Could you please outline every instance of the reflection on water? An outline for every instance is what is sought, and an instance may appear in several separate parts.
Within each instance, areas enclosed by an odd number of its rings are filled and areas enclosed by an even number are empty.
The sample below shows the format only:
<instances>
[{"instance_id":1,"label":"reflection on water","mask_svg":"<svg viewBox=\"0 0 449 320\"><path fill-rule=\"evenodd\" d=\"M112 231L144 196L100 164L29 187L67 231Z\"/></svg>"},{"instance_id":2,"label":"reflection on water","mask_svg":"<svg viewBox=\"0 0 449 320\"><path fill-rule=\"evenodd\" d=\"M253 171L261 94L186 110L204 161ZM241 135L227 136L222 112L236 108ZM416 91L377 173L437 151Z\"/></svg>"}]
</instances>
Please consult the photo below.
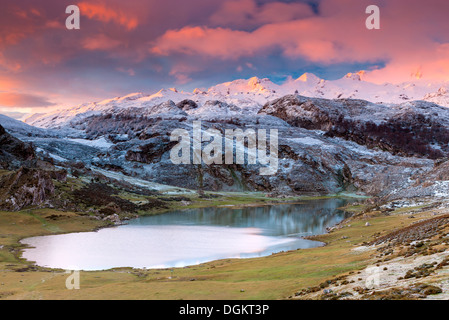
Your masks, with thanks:
<instances>
[{"instance_id":1,"label":"reflection on water","mask_svg":"<svg viewBox=\"0 0 449 320\"><path fill-rule=\"evenodd\" d=\"M345 218L345 214L337 209L348 201L343 199L310 200L300 204L288 204L258 207L248 207L239 209L225 208L209 208L178 211L156 216L142 217L131 221L126 225L93 232L37 237L25 239L22 242L34 247L24 251L23 257L42 266L67 269L98 270L116 267L156 268L179 267L225 258L244 258L264 256L275 252L320 246L321 243L300 238L304 236L325 233L325 228L336 224Z\"/></svg>"},{"instance_id":2,"label":"reflection on water","mask_svg":"<svg viewBox=\"0 0 449 320\"><path fill-rule=\"evenodd\" d=\"M339 222L345 217L343 212L337 209L345 204L348 200L340 199L326 199L324 200L318 200L306 201L300 204L285 204L272 206L252 207L247 207L239 209L225 208L211 208L195 209L184 211L179 211L156 216L141 217L130 222L129 226L164 225L185 225L208 226L220 226L244 228L257 228L262 229L264 235L271 236L280 236L297 235L304 236L317 234L321 234L326 227L334 225Z\"/></svg>"}]
</instances>

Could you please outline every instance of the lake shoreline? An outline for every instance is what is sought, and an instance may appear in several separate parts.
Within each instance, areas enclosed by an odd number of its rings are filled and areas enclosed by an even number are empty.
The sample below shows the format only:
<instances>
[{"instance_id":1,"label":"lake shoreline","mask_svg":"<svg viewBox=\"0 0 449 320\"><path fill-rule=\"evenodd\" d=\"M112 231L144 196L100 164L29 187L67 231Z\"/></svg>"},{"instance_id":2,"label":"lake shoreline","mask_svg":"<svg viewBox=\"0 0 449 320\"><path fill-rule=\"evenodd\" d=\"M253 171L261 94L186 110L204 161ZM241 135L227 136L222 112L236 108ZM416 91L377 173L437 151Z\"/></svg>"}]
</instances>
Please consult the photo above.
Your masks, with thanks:
<instances>
[{"instance_id":1,"label":"lake shoreline","mask_svg":"<svg viewBox=\"0 0 449 320\"><path fill-rule=\"evenodd\" d=\"M220 205L212 207L205 206L200 210L226 211L226 209L235 210L253 211L263 207L274 207L284 205L299 207L295 210L295 214L296 218L300 214L297 210L301 210L302 206L308 203L313 203L317 201L325 203L334 201L348 201L346 196L344 200L342 197L325 197L327 198L313 199L309 199L300 201L294 200L274 202L269 203L265 202L261 203L248 203L243 205L239 204L220 206ZM325 245L324 242L308 238L311 236L303 235L304 236L295 237L296 240L288 240L288 242L298 243L299 247L291 248L291 245L288 245L289 249L277 249L277 251L270 251L270 246L266 247L262 250L262 248L252 255L245 254L242 252L239 256L243 254L242 259L246 259L254 257L263 257L272 254L297 250L302 249L307 249ZM177 212L182 215L189 214L187 223L189 224L196 219L192 215L192 211L195 212L199 208L183 208L185 209L172 211L171 212L159 213L156 215L141 215L133 219L129 219L127 222L122 221L118 224L111 224L97 227L93 230L87 230L82 233L91 232L97 233L106 228L114 227L118 228L116 232L120 232L119 230L121 226L129 226L130 221L136 221L140 219L152 220L154 221L164 217L168 217L167 215L173 214ZM44 266L49 264L39 264L29 257L34 251L38 250L35 246L29 243L31 241L43 241L46 239L34 239L37 237L28 237L20 240L20 242L23 246L21 250L20 258L30 261L35 262L36 266L43 268L56 269L63 269L65 268ZM160 267L148 266L144 267L132 266L127 266L136 269L151 269L155 268L157 269L174 268L185 267L186 265L178 266L172 265L174 266ZM99 269L85 269L81 268L81 270L92 271L107 270L111 270L115 268L122 268L126 266L111 266L111 267ZM207 259L198 263L188 265L188 266L192 266L207 262L211 262L217 260L216 258L214 259ZM312 219L313 215L313 209L308 209L306 216ZM333 215L338 214L336 210L341 211L340 207L331 210ZM314 231L315 235L319 235L325 232L324 227L320 232ZM297 228L304 223L302 219L301 222L296 222L295 227ZM69 232L73 234L72 238L77 237L80 232ZM286 241L287 239L291 239L291 232L288 232L288 237L284 236ZM278 242L283 238L279 235L275 235ZM258 228L254 225L247 225L248 228ZM97 236L98 235L86 234L87 237ZM218 254L219 251L217 247L217 253L214 249L214 255ZM258 214L258 221L263 217ZM26 251L28 259L23 256ZM307 241L313 241L315 245L311 244ZM108 251L109 245L103 249ZM229 227L229 221L224 224ZM120 245L120 243L116 243L115 248ZM217 259L227 259L227 257L222 257ZM100 240L98 240L93 243L97 244ZM275 214L283 214L282 212L278 212ZM80 259L80 261L86 261L86 259ZM60 255L63 256L64 249ZM336 225L332 221L332 226ZM64 233L58 233L58 235L62 235ZM141 241L136 241L136 243L141 243ZM92 249L90 245L87 249ZM72 248L72 252L77 250ZM49 237L57 236L54 234ZM70 237L64 237L65 240ZM238 226L239 230L242 226ZM265 226L262 230L266 230ZM270 235L262 235L266 237ZM165 241L161 242L165 244ZM133 250L135 249L133 245ZM147 246L151 248L152 246Z\"/></svg>"}]
</instances>

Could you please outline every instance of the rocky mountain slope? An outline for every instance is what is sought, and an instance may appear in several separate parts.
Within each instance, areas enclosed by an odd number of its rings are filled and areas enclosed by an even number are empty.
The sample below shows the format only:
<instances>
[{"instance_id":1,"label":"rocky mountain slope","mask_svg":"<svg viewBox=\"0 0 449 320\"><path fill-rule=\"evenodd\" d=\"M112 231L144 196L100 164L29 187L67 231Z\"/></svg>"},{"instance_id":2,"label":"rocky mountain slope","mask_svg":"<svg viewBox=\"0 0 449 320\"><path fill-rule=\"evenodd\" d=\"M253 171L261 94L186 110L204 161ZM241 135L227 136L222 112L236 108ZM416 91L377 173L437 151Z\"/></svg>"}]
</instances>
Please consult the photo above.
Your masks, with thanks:
<instances>
[{"instance_id":1,"label":"rocky mountain slope","mask_svg":"<svg viewBox=\"0 0 449 320\"><path fill-rule=\"evenodd\" d=\"M311 130L324 130L328 136L335 136L344 138L372 148L378 148L394 154L400 154L406 156L422 156L434 159L448 156L449 130L449 109L440 106L435 104L421 101L416 101L393 105L381 105L362 100L345 99L329 100L290 95L268 103L260 110L258 114L267 114L281 118L293 126L305 128Z\"/></svg>"},{"instance_id":2,"label":"rocky mountain slope","mask_svg":"<svg viewBox=\"0 0 449 320\"><path fill-rule=\"evenodd\" d=\"M419 178L435 169L435 161L443 162L448 150L449 110L433 103L421 101L407 102L399 104L377 104L362 100L309 98L298 95L289 95L269 102L259 108L252 109L217 100L207 101L202 105L192 100L185 99L177 103L171 100L155 105L136 107L129 106L102 110L83 119L73 120L63 128L64 136L69 128L72 136L57 137L23 136L26 140L33 143L41 154L53 159L54 163L69 170L76 162L91 171L105 173L118 179L139 180L184 188L223 191L261 191L276 194L326 194L346 191L353 192L357 191L381 197L403 194L409 188L415 188L415 193L438 194L436 183L431 183L433 187L426 189L418 184ZM175 143L169 139L174 129L184 129L191 133L193 121L201 121L203 129L216 128L222 132L226 129L275 129L279 132L279 160L277 173L271 176L260 175L261 164L226 164L196 165L188 164L174 165L170 159L170 152ZM247 153L247 146L236 145Z\"/></svg>"}]
</instances>

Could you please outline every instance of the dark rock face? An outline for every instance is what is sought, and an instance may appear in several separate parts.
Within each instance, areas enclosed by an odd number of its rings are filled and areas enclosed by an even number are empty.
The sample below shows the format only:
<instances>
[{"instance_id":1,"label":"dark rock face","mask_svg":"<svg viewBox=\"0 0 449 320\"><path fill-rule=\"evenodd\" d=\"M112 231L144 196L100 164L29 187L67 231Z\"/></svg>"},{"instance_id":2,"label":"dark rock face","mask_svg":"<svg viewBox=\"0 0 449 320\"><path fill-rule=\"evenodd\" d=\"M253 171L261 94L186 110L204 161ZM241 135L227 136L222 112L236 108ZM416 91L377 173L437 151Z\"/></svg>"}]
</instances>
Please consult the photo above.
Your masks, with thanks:
<instances>
[{"instance_id":1,"label":"dark rock face","mask_svg":"<svg viewBox=\"0 0 449 320\"><path fill-rule=\"evenodd\" d=\"M32 169L21 167L18 171L5 175L0 178L0 209L4 210L17 211L31 205L42 205L54 192L54 186L51 175L47 172L39 169Z\"/></svg>"},{"instance_id":2,"label":"dark rock face","mask_svg":"<svg viewBox=\"0 0 449 320\"><path fill-rule=\"evenodd\" d=\"M125 157L126 161L133 161L147 164L161 161L162 155L171 149L177 142L164 141L160 141L162 139L158 139L159 141L151 142L145 145L139 146L137 150L128 150Z\"/></svg>"},{"instance_id":3,"label":"dark rock face","mask_svg":"<svg viewBox=\"0 0 449 320\"><path fill-rule=\"evenodd\" d=\"M284 120L292 126L304 128L310 130L321 130L331 137L340 137L371 148L378 148L396 155L411 157L415 156L436 159L444 157L449 155L449 130L446 124L442 123L437 116L426 114L427 110L434 108L437 113L439 106L424 102L416 102L411 111L404 106L394 106L388 109L386 106L373 104L367 101L346 99L334 100L308 98L297 95L289 95L268 103L260 110L258 114L265 114L275 116ZM434 148L434 144L440 147Z\"/></svg>"},{"instance_id":4,"label":"dark rock face","mask_svg":"<svg viewBox=\"0 0 449 320\"><path fill-rule=\"evenodd\" d=\"M198 108L198 104L195 102L191 100L187 99L184 100L176 104L176 106L184 111L187 111Z\"/></svg>"},{"instance_id":5,"label":"dark rock face","mask_svg":"<svg viewBox=\"0 0 449 320\"><path fill-rule=\"evenodd\" d=\"M325 131L331 128L335 119L338 118L339 114L338 109L334 108L325 108L320 100L326 101L322 99L308 99L304 97L294 95L290 95L273 101L274 102L267 103L259 112L259 114L266 114L274 116L284 120L292 126L301 127L310 130L321 130Z\"/></svg>"},{"instance_id":6,"label":"dark rock face","mask_svg":"<svg viewBox=\"0 0 449 320\"><path fill-rule=\"evenodd\" d=\"M7 133L1 125L0 128L0 169L10 170L11 171L0 176L0 210L18 211L28 206L39 206L45 204L51 197L55 190L53 180L57 180L62 182L66 181L67 173L65 170L55 170L55 167L49 162L38 159L32 145L28 143L23 142Z\"/></svg>"},{"instance_id":7,"label":"dark rock face","mask_svg":"<svg viewBox=\"0 0 449 320\"><path fill-rule=\"evenodd\" d=\"M0 168L5 169L17 169L25 162L31 163L36 157L33 147L29 144L23 142L7 133L4 128L0 124Z\"/></svg>"}]
</instances>

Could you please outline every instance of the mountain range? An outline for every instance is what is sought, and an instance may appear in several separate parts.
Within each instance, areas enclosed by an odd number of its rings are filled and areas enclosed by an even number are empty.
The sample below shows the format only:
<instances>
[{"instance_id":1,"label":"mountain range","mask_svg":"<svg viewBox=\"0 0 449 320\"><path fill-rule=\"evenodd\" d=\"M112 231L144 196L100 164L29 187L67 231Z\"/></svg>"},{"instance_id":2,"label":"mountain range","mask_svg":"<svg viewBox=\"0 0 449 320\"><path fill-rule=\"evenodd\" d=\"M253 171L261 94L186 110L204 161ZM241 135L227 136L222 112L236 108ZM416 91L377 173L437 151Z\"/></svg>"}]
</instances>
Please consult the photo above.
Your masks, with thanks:
<instances>
[{"instance_id":1,"label":"mountain range","mask_svg":"<svg viewBox=\"0 0 449 320\"><path fill-rule=\"evenodd\" d=\"M296 79L290 78L281 85L276 84L266 78L261 79L254 77L246 80L240 79L216 85L204 90L196 89L191 92L178 91L176 88L164 89L152 94L134 93L123 96L96 102L85 103L77 106L45 113L34 114L28 117L24 121L31 125L44 128L60 128L66 126L72 121L78 121L86 117L132 108L154 107L168 101L172 101L176 104L186 100L194 101L200 107L211 101L220 101L237 107L239 112L250 113L256 113L266 102L291 94L296 94L314 98L337 99L360 99L379 104L397 104L409 101L421 100L435 103L445 107L449 107L449 82L428 82L422 79L418 79L400 84L375 84L364 80L364 71L350 73L338 80L324 80L310 73L306 73ZM194 112L211 112L206 108L200 108Z\"/></svg>"},{"instance_id":2,"label":"mountain range","mask_svg":"<svg viewBox=\"0 0 449 320\"><path fill-rule=\"evenodd\" d=\"M8 133L34 147L37 159L48 161L58 170L67 170L69 177L84 177L101 176L151 190L182 193L201 189L213 191L259 191L281 196L292 194L333 194L343 192L354 192L375 197L391 199L414 197L444 197L449 195L447 170L449 154L449 113L446 83L427 83L421 79L400 85L368 83L362 71L334 81L323 80L309 73L278 86L268 79L254 78L223 83L204 90L197 89L192 92L164 89L154 94L137 93L98 102L87 103L68 109L33 115L23 122L1 115L0 123ZM192 123L199 120L204 128L214 128L222 132L226 129L277 129L279 133L279 169L274 176L261 176L259 164L195 165L174 165L170 159L170 152L175 143L169 138L174 129L192 130ZM246 145L236 144L236 148L248 149Z\"/></svg>"}]
</instances>

